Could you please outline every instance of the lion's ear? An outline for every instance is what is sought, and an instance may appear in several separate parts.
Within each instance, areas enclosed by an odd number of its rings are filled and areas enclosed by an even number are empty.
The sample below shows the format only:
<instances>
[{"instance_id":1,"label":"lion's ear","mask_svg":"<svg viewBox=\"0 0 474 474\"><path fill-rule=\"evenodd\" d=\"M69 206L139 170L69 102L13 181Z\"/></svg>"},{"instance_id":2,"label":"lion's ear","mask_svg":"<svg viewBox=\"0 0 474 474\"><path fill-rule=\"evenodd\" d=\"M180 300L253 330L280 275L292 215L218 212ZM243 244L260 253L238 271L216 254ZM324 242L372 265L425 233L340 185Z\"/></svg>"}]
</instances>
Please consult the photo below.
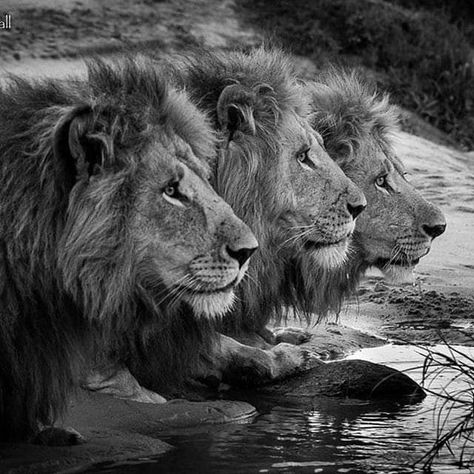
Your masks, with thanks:
<instances>
[{"instance_id":1,"label":"lion's ear","mask_svg":"<svg viewBox=\"0 0 474 474\"><path fill-rule=\"evenodd\" d=\"M255 101L254 94L239 84L232 84L224 88L219 97L217 105L217 116L219 125L221 129L229 133L229 139L232 139L233 135L238 131L255 135L256 131L254 112L254 103Z\"/></svg>"},{"instance_id":2,"label":"lion's ear","mask_svg":"<svg viewBox=\"0 0 474 474\"><path fill-rule=\"evenodd\" d=\"M91 106L87 105L75 107L68 111L57 124L54 131L54 143L53 147L55 159L58 164L63 164L69 176L73 177L74 181L86 178L98 173L103 165L104 157L108 147L101 134L96 133L94 129L95 125L94 115Z\"/></svg>"}]
</instances>

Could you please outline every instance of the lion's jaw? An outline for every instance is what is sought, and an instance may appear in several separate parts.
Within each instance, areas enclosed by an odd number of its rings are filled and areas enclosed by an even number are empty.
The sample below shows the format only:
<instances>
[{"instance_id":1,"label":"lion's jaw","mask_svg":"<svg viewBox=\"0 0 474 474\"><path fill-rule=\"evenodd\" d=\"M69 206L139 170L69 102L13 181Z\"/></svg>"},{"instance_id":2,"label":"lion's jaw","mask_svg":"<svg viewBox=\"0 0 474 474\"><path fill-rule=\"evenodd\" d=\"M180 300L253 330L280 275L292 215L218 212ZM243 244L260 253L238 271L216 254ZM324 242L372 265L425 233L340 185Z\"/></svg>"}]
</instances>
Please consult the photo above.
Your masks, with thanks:
<instances>
[{"instance_id":1,"label":"lion's jaw","mask_svg":"<svg viewBox=\"0 0 474 474\"><path fill-rule=\"evenodd\" d=\"M314 263L324 269L334 269L343 266L348 260L352 235L355 228L355 220L339 219L335 216L332 220L336 219L336 223L331 222L331 224L325 223L325 226L318 220L313 223L314 230L307 238L303 244L305 251L308 252L308 257L312 259Z\"/></svg>"},{"instance_id":2,"label":"lion's jaw","mask_svg":"<svg viewBox=\"0 0 474 474\"><path fill-rule=\"evenodd\" d=\"M233 290L227 290L229 291L218 292L210 294L205 294L189 293L184 296L184 298L192 308L196 317L217 318L224 315L228 311L231 309L235 299L235 294Z\"/></svg>"},{"instance_id":3,"label":"lion's jaw","mask_svg":"<svg viewBox=\"0 0 474 474\"><path fill-rule=\"evenodd\" d=\"M211 319L221 317L231 309L235 300L235 289L239 284L247 272L249 261L245 262L240 268L235 261L226 261L216 257L215 255L207 255L209 256L195 258L189 265L189 273L191 276L187 283L178 286L182 299L190 305L196 317L202 317Z\"/></svg>"},{"instance_id":4,"label":"lion's jaw","mask_svg":"<svg viewBox=\"0 0 474 474\"><path fill-rule=\"evenodd\" d=\"M349 245L350 239L346 237L334 243L328 244L306 244L305 246L310 252L311 257L315 263L325 269L332 269L341 267L348 260Z\"/></svg>"},{"instance_id":5,"label":"lion's jaw","mask_svg":"<svg viewBox=\"0 0 474 474\"><path fill-rule=\"evenodd\" d=\"M184 298L193 309L194 313L197 317L216 318L221 317L231 309L235 300L235 289L247 272L248 266L248 260L239 270L236 278L226 285L212 291L188 291L184 294Z\"/></svg>"},{"instance_id":6,"label":"lion's jaw","mask_svg":"<svg viewBox=\"0 0 474 474\"><path fill-rule=\"evenodd\" d=\"M421 258L429 253L431 246L431 240L420 236L414 236L407 234L406 236L400 237L393 242L389 242L382 246L380 242L371 249L372 252L377 249L379 250L366 260L372 266L377 268L383 273L387 280L396 283L412 282L414 277L412 272L419 262Z\"/></svg>"}]
</instances>

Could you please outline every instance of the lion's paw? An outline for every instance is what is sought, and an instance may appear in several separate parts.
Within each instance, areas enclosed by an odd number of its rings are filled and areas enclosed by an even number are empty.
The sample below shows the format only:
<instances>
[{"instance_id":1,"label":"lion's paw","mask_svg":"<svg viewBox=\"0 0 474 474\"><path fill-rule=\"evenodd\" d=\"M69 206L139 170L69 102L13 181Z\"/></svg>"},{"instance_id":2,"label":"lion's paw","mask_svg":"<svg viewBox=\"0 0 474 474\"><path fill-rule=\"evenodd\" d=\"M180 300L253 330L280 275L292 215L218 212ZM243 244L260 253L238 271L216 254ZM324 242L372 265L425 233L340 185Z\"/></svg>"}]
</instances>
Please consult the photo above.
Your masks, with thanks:
<instances>
[{"instance_id":1,"label":"lion's paw","mask_svg":"<svg viewBox=\"0 0 474 474\"><path fill-rule=\"evenodd\" d=\"M72 428L47 427L42 430L33 438L32 443L45 446L71 446L85 443L84 437L78 432Z\"/></svg>"},{"instance_id":2,"label":"lion's paw","mask_svg":"<svg viewBox=\"0 0 474 474\"><path fill-rule=\"evenodd\" d=\"M276 373L276 378L279 379L308 370L319 365L324 364L314 352L288 343L280 343L271 350L275 357Z\"/></svg>"},{"instance_id":3,"label":"lion's paw","mask_svg":"<svg viewBox=\"0 0 474 474\"><path fill-rule=\"evenodd\" d=\"M138 402L145 403L159 404L166 403L167 400L162 396L157 393L140 386L140 387L136 389L132 396L126 397L124 398L134 401Z\"/></svg>"},{"instance_id":4,"label":"lion's paw","mask_svg":"<svg viewBox=\"0 0 474 474\"><path fill-rule=\"evenodd\" d=\"M99 393L111 395L117 398L144 403L161 404L166 402L166 399L160 395L141 386L138 382L127 369L119 368L105 372L96 371L88 375L87 379L82 384L82 388Z\"/></svg>"},{"instance_id":5,"label":"lion's paw","mask_svg":"<svg viewBox=\"0 0 474 474\"><path fill-rule=\"evenodd\" d=\"M283 343L287 343L295 345L300 345L304 343L309 341L312 337L312 333L301 328L295 327L277 327L272 330L274 335L276 344Z\"/></svg>"}]
</instances>

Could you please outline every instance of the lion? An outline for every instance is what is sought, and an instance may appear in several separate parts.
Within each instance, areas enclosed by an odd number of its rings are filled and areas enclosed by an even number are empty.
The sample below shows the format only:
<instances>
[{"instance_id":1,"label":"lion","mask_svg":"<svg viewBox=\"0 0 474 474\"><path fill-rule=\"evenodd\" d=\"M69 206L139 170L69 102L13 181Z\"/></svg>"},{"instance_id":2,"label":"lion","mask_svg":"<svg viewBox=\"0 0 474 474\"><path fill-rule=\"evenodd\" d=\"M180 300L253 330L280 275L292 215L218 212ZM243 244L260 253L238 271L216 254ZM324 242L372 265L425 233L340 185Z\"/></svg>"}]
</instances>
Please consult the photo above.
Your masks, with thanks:
<instances>
[{"instance_id":1,"label":"lion","mask_svg":"<svg viewBox=\"0 0 474 474\"><path fill-rule=\"evenodd\" d=\"M357 217L366 205L364 195L328 156L319 133L312 130L307 120L308 108L301 94L291 60L282 52L275 49L258 48L245 52L200 52L183 56L174 55L168 61L169 75L210 116L219 139L216 161L212 168L211 182L218 194L228 202L240 218L250 226L260 243L259 252L252 259L248 273L239 288L236 303L222 321L220 342L210 354L200 353L200 359L206 361L202 373L211 373L219 380L246 383L262 383L284 377L306 367L312 355L300 348L283 343L271 348L264 340L276 341L265 327L270 318L280 319L285 316L284 304L309 317L308 308L315 309L305 298L304 286L294 285L290 276L299 260L316 267L333 268L343 264L348 257L349 242ZM161 331L148 339L135 360L128 361L132 372L143 385L160 393L168 392L177 373L163 368L160 348L170 336ZM250 339L258 339L263 350L242 344ZM181 395L177 390L172 396Z\"/></svg>"},{"instance_id":2,"label":"lion","mask_svg":"<svg viewBox=\"0 0 474 474\"><path fill-rule=\"evenodd\" d=\"M208 184L209 166L216 144L207 117L194 106L185 93L172 87L161 72L143 60L126 59L107 64L99 60L90 63L88 79L30 81L12 76L0 90L0 247L0 346L2 350L0 368L0 441L32 440L43 443L72 444L80 441L79 433L50 427L65 410L69 395L81 378L88 359L101 343L117 349L129 335L143 334L145 327L168 327L181 318L190 339L201 343L207 335L203 321L211 322L231 306L238 285L258 244L253 234Z\"/></svg>"},{"instance_id":3,"label":"lion","mask_svg":"<svg viewBox=\"0 0 474 474\"><path fill-rule=\"evenodd\" d=\"M404 167L394 150L394 138L399 128L399 120L397 110L390 102L388 94L381 95L355 73L333 70L321 75L316 82L306 83L303 88L312 108L310 123L322 136L328 153L354 183L362 189L367 199L367 210L358 217L352 243L350 257L345 264L335 271L327 272L322 269L314 275L314 283L308 297L325 299L336 311L345 299L356 289L361 277L369 267L377 267L390 279L402 279L409 275L422 257L430 251L432 241L446 230L446 220L439 208L425 200L415 188L407 181ZM300 278L306 282L309 274L301 274Z\"/></svg>"}]
</instances>

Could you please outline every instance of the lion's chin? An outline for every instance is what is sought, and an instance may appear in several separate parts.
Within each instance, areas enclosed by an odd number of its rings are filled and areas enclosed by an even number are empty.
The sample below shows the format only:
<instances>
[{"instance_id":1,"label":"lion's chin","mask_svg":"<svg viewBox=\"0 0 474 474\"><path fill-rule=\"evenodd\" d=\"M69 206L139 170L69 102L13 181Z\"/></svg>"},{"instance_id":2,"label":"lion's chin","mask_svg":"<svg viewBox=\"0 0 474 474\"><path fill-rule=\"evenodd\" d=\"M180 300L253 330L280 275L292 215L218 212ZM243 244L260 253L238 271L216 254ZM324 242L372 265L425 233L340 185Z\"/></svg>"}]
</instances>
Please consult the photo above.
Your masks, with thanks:
<instances>
[{"instance_id":1,"label":"lion's chin","mask_svg":"<svg viewBox=\"0 0 474 474\"><path fill-rule=\"evenodd\" d=\"M196 317L217 318L224 315L228 311L231 309L235 299L235 294L233 290L229 290L225 291L218 291L220 292L202 294L196 293L189 293L184 297L192 308Z\"/></svg>"},{"instance_id":2,"label":"lion's chin","mask_svg":"<svg viewBox=\"0 0 474 474\"><path fill-rule=\"evenodd\" d=\"M375 262L373 266L379 269L383 273L384 277L388 282L398 284L413 283L415 278L413 272L414 269L419 262L421 257L427 253L427 252L421 255L412 257L410 260L405 257L394 260L379 257Z\"/></svg>"},{"instance_id":3,"label":"lion's chin","mask_svg":"<svg viewBox=\"0 0 474 474\"><path fill-rule=\"evenodd\" d=\"M306 247L311 253L311 255L316 264L326 269L332 269L340 267L347 261L349 246L349 239L346 238L336 243L327 245L322 244L318 244L311 247Z\"/></svg>"},{"instance_id":4,"label":"lion's chin","mask_svg":"<svg viewBox=\"0 0 474 474\"><path fill-rule=\"evenodd\" d=\"M415 267L415 265L408 266L396 265L386 265L382 270L384 277L388 282L397 284L412 283L414 282L414 275L413 270Z\"/></svg>"}]
</instances>

